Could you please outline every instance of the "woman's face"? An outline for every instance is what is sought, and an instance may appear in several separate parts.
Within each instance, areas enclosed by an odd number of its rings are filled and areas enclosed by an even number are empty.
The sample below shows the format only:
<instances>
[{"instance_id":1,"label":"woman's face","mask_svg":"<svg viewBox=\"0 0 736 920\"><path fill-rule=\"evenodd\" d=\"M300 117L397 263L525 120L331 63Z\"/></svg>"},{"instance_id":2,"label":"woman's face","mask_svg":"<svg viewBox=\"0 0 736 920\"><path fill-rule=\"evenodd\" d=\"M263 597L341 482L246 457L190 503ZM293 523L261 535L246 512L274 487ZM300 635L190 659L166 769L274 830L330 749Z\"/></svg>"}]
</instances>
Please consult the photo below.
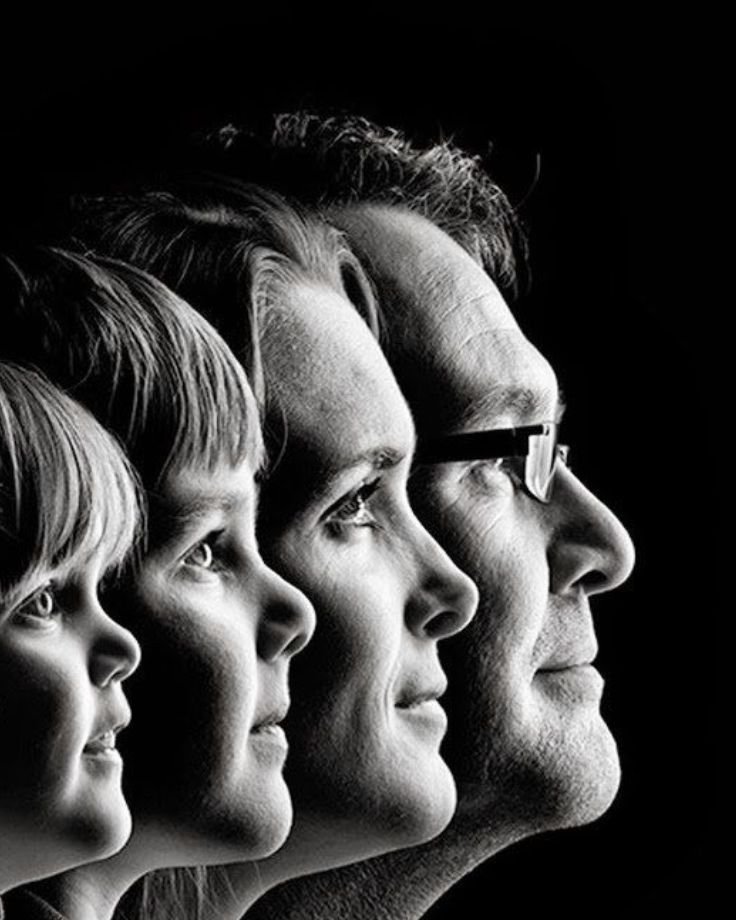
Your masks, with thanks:
<instances>
[{"instance_id":1,"label":"woman's face","mask_svg":"<svg viewBox=\"0 0 736 920\"><path fill-rule=\"evenodd\" d=\"M268 375L278 403L271 423L276 424L283 412L286 434L285 451L263 492L259 513L259 532L264 554L283 575L301 588L315 605L318 626L312 644L295 664L292 677L292 708L286 724L291 746L287 774L295 805L295 840L317 840L322 864L358 858L430 838L449 822L455 803L454 782L438 751L447 723L438 699L446 687L437 654L437 641L462 629L472 617L477 599L475 588L420 525L408 504L406 486L414 445L414 431L409 412L380 349L361 319L344 298L323 287L295 284L289 289L283 314L272 314L264 333L264 354Z\"/></svg>"},{"instance_id":2,"label":"woman's face","mask_svg":"<svg viewBox=\"0 0 736 920\"><path fill-rule=\"evenodd\" d=\"M131 586L116 599L117 610L138 632L146 661L129 690L136 719L124 751L128 765L126 790L136 823L135 842L140 828L161 865L206 863L268 854L283 842L291 823L291 802L282 774L287 747L280 723L289 707L288 669L291 656L306 644L314 628L314 612L305 597L264 565L254 535L256 496L251 466L246 461L237 466L221 465L214 470L187 468L170 474L151 506L149 545Z\"/></svg>"},{"instance_id":3,"label":"woman's face","mask_svg":"<svg viewBox=\"0 0 736 920\"><path fill-rule=\"evenodd\" d=\"M130 834L130 814L121 790L122 761L116 747L116 735L129 721L130 713L121 684L138 665L140 654L135 638L109 618L98 602L98 584L109 562L102 547L90 556L40 573L19 587L11 604L0 607L0 883L18 883L62 871L74 865L107 856L121 848Z\"/></svg>"}]
</instances>

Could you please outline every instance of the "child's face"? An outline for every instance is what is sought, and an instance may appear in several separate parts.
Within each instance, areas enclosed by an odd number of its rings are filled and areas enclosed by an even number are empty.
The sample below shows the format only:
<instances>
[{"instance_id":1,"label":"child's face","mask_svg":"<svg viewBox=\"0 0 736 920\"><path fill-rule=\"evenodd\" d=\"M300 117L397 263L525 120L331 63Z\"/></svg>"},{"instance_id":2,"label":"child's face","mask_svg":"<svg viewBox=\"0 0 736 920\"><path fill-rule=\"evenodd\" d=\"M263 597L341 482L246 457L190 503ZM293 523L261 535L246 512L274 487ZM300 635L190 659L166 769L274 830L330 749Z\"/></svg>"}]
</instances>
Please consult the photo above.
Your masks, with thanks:
<instances>
[{"instance_id":1,"label":"child's face","mask_svg":"<svg viewBox=\"0 0 736 920\"><path fill-rule=\"evenodd\" d=\"M23 881L57 872L76 864L106 856L122 847L130 833L130 815L121 790L122 761L115 747L115 734L129 722L130 712L120 683L138 666L140 652L135 638L109 618L98 602L97 587L108 562L104 550L97 550L93 556L59 568L51 568L22 585L11 605L0 608L0 863L7 878Z\"/></svg>"},{"instance_id":2,"label":"child's face","mask_svg":"<svg viewBox=\"0 0 736 920\"><path fill-rule=\"evenodd\" d=\"M213 471L189 468L170 474L152 504L149 548L128 592L118 592L115 609L140 637L146 661L130 691L135 723L125 740L126 788L140 836L133 839L156 854L162 865L173 865L184 856L189 864L266 855L283 842L291 823L291 802L281 773L287 750L282 731L273 725L284 717L288 704L288 669L290 657L306 643L314 628L314 612L304 597L264 565L258 551L254 531L256 494L251 466L246 462L234 468L224 464Z\"/></svg>"}]
</instances>

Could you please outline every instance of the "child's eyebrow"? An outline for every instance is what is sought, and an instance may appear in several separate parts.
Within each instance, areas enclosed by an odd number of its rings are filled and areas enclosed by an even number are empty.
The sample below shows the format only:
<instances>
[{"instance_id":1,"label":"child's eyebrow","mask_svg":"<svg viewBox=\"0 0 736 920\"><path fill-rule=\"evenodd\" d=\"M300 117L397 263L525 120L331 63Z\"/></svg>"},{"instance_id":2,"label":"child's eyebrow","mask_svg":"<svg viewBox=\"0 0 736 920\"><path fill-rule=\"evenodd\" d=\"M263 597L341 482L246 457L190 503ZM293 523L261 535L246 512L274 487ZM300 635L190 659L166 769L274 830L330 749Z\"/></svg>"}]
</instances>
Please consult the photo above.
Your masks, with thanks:
<instances>
[{"instance_id":1,"label":"child's eyebrow","mask_svg":"<svg viewBox=\"0 0 736 920\"><path fill-rule=\"evenodd\" d=\"M191 496L183 501L151 500L149 519L149 531L152 546L160 546L178 539L197 527L199 523L211 516L220 514L228 516L237 513L245 513L251 503L250 498L238 492L222 491L212 491Z\"/></svg>"}]
</instances>

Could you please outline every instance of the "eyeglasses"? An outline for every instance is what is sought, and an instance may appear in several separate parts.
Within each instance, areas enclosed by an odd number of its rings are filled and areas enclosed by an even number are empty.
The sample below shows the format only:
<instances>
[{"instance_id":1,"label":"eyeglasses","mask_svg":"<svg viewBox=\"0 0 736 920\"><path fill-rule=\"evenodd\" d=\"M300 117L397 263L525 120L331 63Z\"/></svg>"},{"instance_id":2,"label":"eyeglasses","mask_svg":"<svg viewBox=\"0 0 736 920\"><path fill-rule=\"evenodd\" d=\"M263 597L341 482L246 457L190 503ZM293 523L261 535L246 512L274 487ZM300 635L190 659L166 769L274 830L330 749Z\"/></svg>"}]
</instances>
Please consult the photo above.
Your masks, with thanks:
<instances>
[{"instance_id":1,"label":"eyeglasses","mask_svg":"<svg viewBox=\"0 0 736 920\"><path fill-rule=\"evenodd\" d=\"M558 459L564 465L568 464L569 446L557 443L558 425L553 422L544 422L537 425L462 433L435 439L419 444L415 459L416 464L431 464L478 459L505 458L519 458L520 462L519 477L529 495L543 503L550 503L553 481Z\"/></svg>"}]
</instances>

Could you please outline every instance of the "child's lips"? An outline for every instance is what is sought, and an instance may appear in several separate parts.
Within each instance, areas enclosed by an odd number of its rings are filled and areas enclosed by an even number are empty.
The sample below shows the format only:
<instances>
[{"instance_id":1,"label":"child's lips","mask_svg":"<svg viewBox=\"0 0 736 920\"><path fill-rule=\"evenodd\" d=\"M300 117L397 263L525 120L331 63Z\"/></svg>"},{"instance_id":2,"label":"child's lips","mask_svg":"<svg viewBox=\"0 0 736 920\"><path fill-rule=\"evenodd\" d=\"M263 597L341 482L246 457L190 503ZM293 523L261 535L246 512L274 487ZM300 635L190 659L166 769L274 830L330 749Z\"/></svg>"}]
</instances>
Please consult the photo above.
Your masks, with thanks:
<instances>
[{"instance_id":1,"label":"child's lips","mask_svg":"<svg viewBox=\"0 0 736 920\"><path fill-rule=\"evenodd\" d=\"M127 706L113 717L109 716L96 727L83 749L83 754L87 756L106 758L121 758L117 749L117 737L119 732L126 728L130 721L130 712Z\"/></svg>"},{"instance_id":2,"label":"child's lips","mask_svg":"<svg viewBox=\"0 0 736 920\"><path fill-rule=\"evenodd\" d=\"M94 755L105 755L117 750L116 745L117 729L110 729L91 739L85 746L83 750L83 754Z\"/></svg>"}]
</instances>

